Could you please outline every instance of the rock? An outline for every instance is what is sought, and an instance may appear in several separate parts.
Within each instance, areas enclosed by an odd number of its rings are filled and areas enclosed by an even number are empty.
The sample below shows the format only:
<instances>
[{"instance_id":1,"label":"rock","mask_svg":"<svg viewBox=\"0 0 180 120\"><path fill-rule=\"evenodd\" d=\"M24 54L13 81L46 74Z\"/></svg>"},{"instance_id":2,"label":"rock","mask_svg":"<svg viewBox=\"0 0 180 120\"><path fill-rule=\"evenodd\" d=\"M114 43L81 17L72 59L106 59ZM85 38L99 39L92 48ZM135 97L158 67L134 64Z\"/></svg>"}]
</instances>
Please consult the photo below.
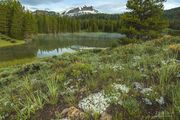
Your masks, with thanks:
<instances>
[{"instance_id":1,"label":"rock","mask_svg":"<svg viewBox=\"0 0 180 120\"><path fill-rule=\"evenodd\" d=\"M81 88L79 92L82 93L86 92L87 88L86 87L82 87L84 88Z\"/></svg>"},{"instance_id":2,"label":"rock","mask_svg":"<svg viewBox=\"0 0 180 120\"><path fill-rule=\"evenodd\" d=\"M152 105L153 104L148 98L144 98L143 100L146 105Z\"/></svg>"},{"instance_id":3,"label":"rock","mask_svg":"<svg viewBox=\"0 0 180 120\"><path fill-rule=\"evenodd\" d=\"M64 117L68 114L69 110L69 108L64 109L61 113L61 116Z\"/></svg>"},{"instance_id":4,"label":"rock","mask_svg":"<svg viewBox=\"0 0 180 120\"><path fill-rule=\"evenodd\" d=\"M156 103L157 101L160 105L164 105L165 103L164 97L160 97L160 99L156 99Z\"/></svg>"},{"instance_id":5,"label":"rock","mask_svg":"<svg viewBox=\"0 0 180 120\"><path fill-rule=\"evenodd\" d=\"M136 60L141 60L141 57L139 56L134 56L133 59Z\"/></svg>"},{"instance_id":6,"label":"rock","mask_svg":"<svg viewBox=\"0 0 180 120\"><path fill-rule=\"evenodd\" d=\"M72 120L68 118L61 118L63 119L59 119L62 120Z\"/></svg>"},{"instance_id":7,"label":"rock","mask_svg":"<svg viewBox=\"0 0 180 120\"><path fill-rule=\"evenodd\" d=\"M65 119L78 120L84 120L85 118L85 113L74 107L69 107L71 108L67 108L62 111L61 114L62 117L68 117Z\"/></svg>"},{"instance_id":8,"label":"rock","mask_svg":"<svg viewBox=\"0 0 180 120\"><path fill-rule=\"evenodd\" d=\"M119 84L113 84L113 88L114 86L115 90L120 91L123 93L128 93L129 92L129 88L125 85Z\"/></svg>"},{"instance_id":9,"label":"rock","mask_svg":"<svg viewBox=\"0 0 180 120\"><path fill-rule=\"evenodd\" d=\"M141 84L137 82L135 82L134 85L134 89L139 91L143 89L143 88L142 84Z\"/></svg>"},{"instance_id":10,"label":"rock","mask_svg":"<svg viewBox=\"0 0 180 120\"><path fill-rule=\"evenodd\" d=\"M141 90L140 93L150 95L148 94L154 90L151 88L145 88Z\"/></svg>"},{"instance_id":11,"label":"rock","mask_svg":"<svg viewBox=\"0 0 180 120\"><path fill-rule=\"evenodd\" d=\"M177 78L180 78L180 74L179 75L178 73Z\"/></svg>"},{"instance_id":12,"label":"rock","mask_svg":"<svg viewBox=\"0 0 180 120\"><path fill-rule=\"evenodd\" d=\"M100 120L112 120L112 116L104 112L101 114Z\"/></svg>"},{"instance_id":13,"label":"rock","mask_svg":"<svg viewBox=\"0 0 180 120\"><path fill-rule=\"evenodd\" d=\"M134 89L138 91L142 94L150 95L148 94L154 90L150 87L151 88L143 88L145 87L141 84L137 82L135 82L134 85Z\"/></svg>"}]
</instances>

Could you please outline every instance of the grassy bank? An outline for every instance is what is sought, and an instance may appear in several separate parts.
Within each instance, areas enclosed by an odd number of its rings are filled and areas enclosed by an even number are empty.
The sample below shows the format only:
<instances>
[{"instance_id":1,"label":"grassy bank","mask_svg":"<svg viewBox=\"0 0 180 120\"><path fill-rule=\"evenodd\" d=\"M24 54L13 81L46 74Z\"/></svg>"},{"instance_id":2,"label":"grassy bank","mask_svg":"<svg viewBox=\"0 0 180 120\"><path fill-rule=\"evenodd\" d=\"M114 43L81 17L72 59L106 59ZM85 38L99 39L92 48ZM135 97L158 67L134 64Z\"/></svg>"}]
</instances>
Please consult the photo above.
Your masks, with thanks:
<instances>
[{"instance_id":1,"label":"grassy bank","mask_svg":"<svg viewBox=\"0 0 180 120\"><path fill-rule=\"evenodd\" d=\"M4 47L18 45L25 44L25 41L21 40L16 40L9 37L5 35L1 34L0 35L0 47Z\"/></svg>"},{"instance_id":2,"label":"grassy bank","mask_svg":"<svg viewBox=\"0 0 180 120\"><path fill-rule=\"evenodd\" d=\"M15 40L17 41L13 42L2 40L0 38L0 47L4 47L18 45L25 44L25 41L19 40Z\"/></svg>"},{"instance_id":3,"label":"grassy bank","mask_svg":"<svg viewBox=\"0 0 180 120\"><path fill-rule=\"evenodd\" d=\"M36 59L37 58L23 58L25 59L21 59L6 61L1 61L0 64L0 68L11 66L22 65L29 63L30 63Z\"/></svg>"},{"instance_id":4,"label":"grassy bank","mask_svg":"<svg viewBox=\"0 0 180 120\"><path fill-rule=\"evenodd\" d=\"M98 120L104 116L110 117L114 120L154 119L178 119L180 112L180 104L179 100L180 94L180 85L179 81L180 75L180 37L165 36L163 38L140 44L130 44L125 46L104 50L84 51L71 54L65 54L61 56L56 56L37 60L30 64L3 68L0 69L0 119L54 119L69 118L73 120L76 119L93 119Z\"/></svg>"}]
</instances>

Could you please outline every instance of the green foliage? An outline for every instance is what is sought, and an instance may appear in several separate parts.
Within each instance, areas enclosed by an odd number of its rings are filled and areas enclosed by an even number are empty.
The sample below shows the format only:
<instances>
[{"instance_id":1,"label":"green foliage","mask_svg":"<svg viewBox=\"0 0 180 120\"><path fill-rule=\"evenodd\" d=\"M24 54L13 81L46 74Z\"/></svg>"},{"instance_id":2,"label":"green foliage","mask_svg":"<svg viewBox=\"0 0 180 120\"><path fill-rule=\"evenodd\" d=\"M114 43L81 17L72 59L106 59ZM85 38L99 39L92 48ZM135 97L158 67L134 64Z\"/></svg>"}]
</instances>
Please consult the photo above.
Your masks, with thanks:
<instances>
[{"instance_id":1,"label":"green foliage","mask_svg":"<svg viewBox=\"0 0 180 120\"><path fill-rule=\"evenodd\" d=\"M55 116L55 112L60 112L65 108L74 106L78 109L78 104L81 100L94 93L103 92L110 105L107 109L107 113L111 115L115 119L147 119L158 118L163 119L167 116L170 116L169 119L174 119L178 118L179 112L179 76L180 72L177 51L179 51L179 37L166 36L162 38L140 44L130 44L112 49L103 50L98 52L88 51L77 52L72 54L68 53L61 56L39 59L32 63L21 66L22 65L0 68L0 119L31 119L29 118L39 119L43 118L45 114L50 115L51 119ZM143 88L151 88L152 92L143 94L141 90L134 89L134 82L141 84ZM153 106L147 106L140 100L143 98L147 98L152 101ZM123 93L123 85L129 89L129 93ZM163 98L162 102L166 104L161 105L155 100L161 98ZM122 84L121 87L114 86L114 84ZM158 113L152 115L152 111ZM115 88L120 88L117 90L113 89ZM97 115L97 119L101 116ZM108 99L110 95L111 99ZM99 102L99 100L94 102ZM112 103L116 105L111 105ZM96 116L88 115L94 117Z\"/></svg>"},{"instance_id":2,"label":"green foliage","mask_svg":"<svg viewBox=\"0 0 180 120\"><path fill-rule=\"evenodd\" d=\"M38 91L36 92L38 93L32 94L25 96L25 100L19 101L20 107L16 106L15 109L17 113L17 118L22 119L28 119L30 118L32 113L35 113L38 109L42 109L42 108L44 105L44 94L42 92ZM19 109L22 107L23 107L23 109Z\"/></svg>"},{"instance_id":3,"label":"green foliage","mask_svg":"<svg viewBox=\"0 0 180 120\"><path fill-rule=\"evenodd\" d=\"M57 82L54 80L49 80L47 81L47 85L49 92L49 102L52 104L56 104L58 101L59 90Z\"/></svg>"},{"instance_id":4,"label":"green foliage","mask_svg":"<svg viewBox=\"0 0 180 120\"><path fill-rule=\"evenodd\" d=\"M180 100L179 102L180 96L180 90L179 83L173 88L175 89L172 89L171 93L172 91L172 95L173 101L172 99L173 103L174 111L176 115L178 115L180 114ZM177 117L179 116L175 116Z\"/></svg>"},{"instance_id":5,"label":"green foliage","mask_svg":"<svg viewBox=\"0 0 180 120\"><path fill-rule=\"evenodd\" d=\"M137 100L133 98L129 98L125 100L124 99L123 106L128 112L130 116L133 116L133 118L140 117L141 113L140 106Z\"/></svg>"},{"instance_id":6,"label":"green foliage","mask_svg":"<svg viewBox=\"0 0 180 120\"><path fill-rule=\"evenodd\" d=\"M28 11L25 11L24 8L19 1L13 0L4 0L0 1L0 10L2 14L0 14L0 33L6 34L7 35L13 38L20 39L26 38L28 36L26 36L27 34L31 35L31 34L36 32L34 27L35 25L36 24L32 15L33 14Z\"/></svg>"},{"instance_id":7,"label":"green foliage","mask_svg":"<svg viewBox=\"0 0 180 120\"><path fill-rule=\"evenodd\" d=\"M65 16L61 16L57 13L40 10L33 12L26 10L24 8L20 3L19 1L13 0L3 0L1 1L0 2L0 33L5 34L14 38L22 39L26 38L30 38L33 35L37 33L54 33L54 34L58 33L71 32L71 33L83 31L94 32L102 31L103 32L119 32L120 25L119 22L119 16L121 15L108 15L104 14L94 15L88 15L71 17Z\"/></svg>"},{"instance_id":8,"label":"green foliage","mask_svg":"<svg viewBox=\"0 0 180 120\"><path fill-rule=\"evenodd\" d=\"M85 78L89 76L92 72L92 66L91 65L78 62L74 64L69 68L68 72L69 70L69 74L67 75L70 75L75 78Z\"/></svg>"},{"instance_id":9,"label":"green foliage","mask_svg":"<svg viewBox=\"0 0 180 120\"><path fill-rule=\"evenodd\" d=\"M136 43L141 43L142 41L143 40L134 39L130 39L126 37L123 37L125 38L121 38L119 41L119 44L124 45L130 44L133 43L131 44Z\"/></svg>"},{"instance_id":10,"label":"green foliage","mask_svg":"<svg viewBox=\"0 0 180 120\"><path fill-rule=\"evenodd\" d=\"M177 30L180 30L180 20L179 22L180 16L180 7L176 7L178 8L172 8L174 9L167 10L164 12L164 16L169 20L169 28Z\"/></svg>"},{"instance_id":11,"label":"green foliage","mask_svg":"<svg viewBox=\"0 0 180 120\"><path fill-rule=\"evenodd\" d=\"M176 36L180 36L180 30L174 30L170 29L169 31L168 29L168 34L171 35Z\"/></svg>"},{"instance_id":12,"label":"green foliage","mask_svg":"<svg viewBox=\"0 0 180 120\"><path fill-rule=\"evenodd\" d=\"M163 95L165 91L167 86L166 85L173 81L175 82L177 81L174 81L176 77L178 72L179 72L179 66L175 63L171 63L173 64L165 64L162 68L157 71L159 80L159 83L162 89L162 93Z\"/></svg>"},{"instance_id":13,"label":"green foliage","mask_svg":"<svg viewBox=\"0 0 180 120\"><path fill-rule=\"evenodd\" d=\"M167 26L167 22L166 21L162 19L163 7L163 2L166 0L159 0L161 1L154 0L148 1L150 0L128 0L127 4L127 8L131 11L123 14L121 18L121 32L125 34L129 38L134 38L148 40L148 39L157 38L160 34L163 29Z\"/></svg>"},{"instance_id":14,"label":"green foliage","mask_svg":"<svg viewBox=\"0 0 180 120\"><path fill-rule=\"evenodd\" d=\"M7 34L8 30L8 26L7 25L8 21L7 17L8 15L8 9L6 5L5 6L5 2L1 1L0 2L0 14L1 12L0 17L0 33Z\"/></svg>"},{"instance_id":15,"label":"green foliage","mask_svg":"<svg viewBox=\"0 0 180 120\"><path fill-rule=\"evenodd\" d=\"M70 93L66 96L64 96L65 101L69 104L67 105L74 106L79 103L78 102L78 101L75 95L76 94Z\"/></svg>"}]
</instances>

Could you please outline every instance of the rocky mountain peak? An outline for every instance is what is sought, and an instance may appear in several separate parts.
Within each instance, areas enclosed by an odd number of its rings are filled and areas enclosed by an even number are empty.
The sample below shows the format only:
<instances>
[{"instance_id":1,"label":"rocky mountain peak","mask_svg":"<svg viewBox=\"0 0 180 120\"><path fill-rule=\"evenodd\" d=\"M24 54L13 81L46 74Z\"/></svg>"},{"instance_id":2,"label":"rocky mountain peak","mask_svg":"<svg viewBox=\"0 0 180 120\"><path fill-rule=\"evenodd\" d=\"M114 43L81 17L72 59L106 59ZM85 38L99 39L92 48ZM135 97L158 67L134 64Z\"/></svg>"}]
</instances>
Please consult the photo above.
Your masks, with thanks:
<instances>
[{"instance_id":1,"label":"rocky mountain peak","mask_svg":"<svg viewBox=\"0 0 180 120\"><path fill-rule=\"evenodd\" d=\"M93 8L95 7L91 6L87 6L85 5L81 7L77 7L69 9L63 12L62 15L73 16L77 16L87 14L95 14L99 13L99 11Z\"/></svg>"}]
</instances>

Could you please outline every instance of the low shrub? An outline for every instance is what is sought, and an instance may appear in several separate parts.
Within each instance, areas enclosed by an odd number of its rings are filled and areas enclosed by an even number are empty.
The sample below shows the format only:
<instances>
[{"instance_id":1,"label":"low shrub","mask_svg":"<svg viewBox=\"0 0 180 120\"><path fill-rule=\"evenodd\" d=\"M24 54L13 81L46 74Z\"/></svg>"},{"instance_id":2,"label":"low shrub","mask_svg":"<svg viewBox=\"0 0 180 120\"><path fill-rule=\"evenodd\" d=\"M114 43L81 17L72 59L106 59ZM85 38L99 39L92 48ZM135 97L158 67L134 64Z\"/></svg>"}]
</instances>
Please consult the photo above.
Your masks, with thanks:
<instances>
[{"instance_id":1,"label":"low shrub","mask_svg":"<svg viewBox=\"0 0 180 120\"><path fill-rule=\"evenodd\" d=\"M67 75L68 77L70 74L71 77L78 78L82 78L86 77L92 73L92 66L89 64L87 64L78 62L73 64L68 68Z\"/></svg>"},{"instance_id":2,"label":"low shrub","mask_svg":"<svg viewBox=\"0 0 180 120\"><path fill-rule=\"evenodd\" d=\"M180 44L175 44L177 45L173 44L175 45L170 45L169 48L171 51L169 52L171 52L178 58L176 59L180 59Z\"/></svg>"},{"instance_id":3,"label":"low shrub","mask_svg":"<svg viewBox=\"0 0 180 120\"><path fill-rule=\"evenodd\" d=\"M141 113L140 106L137 100L133 98L129 98L127 99L123 102L123 106L128 112L130 116L133 116L133 118L140 117Z\"/></svg>"},{"instance_id":4,"label":"low shrub","mask_svg":"<svg viewBox=\"0 0 180 120\"><path fill-rule=\"evenodd\" d=\"M168 32L169 35L178 36L180 36L180 30L176 30L170 29Z\"/></svg>"},{"instance_id":5,"label":"low shrub","mask_svg":"<svg viewBox=\"0 0 180 120\"><path fill-rule=\"evenodd\" d=\"M176 53L180 52L180 44L176 45L171 45L169 46L170 50L171 50Z\"/></svg>"},{"instance_id":6,"label":"low shrub","mask_svg":"<svg viewBox=\"0 0 180 120\"><path fill-rule=\"evenodd\" d=\"M142 40L134 39L132 39L125 37L123 39L122 37L119 41L119 44L124 45L138 43L142 43Z\"/></svg>"}]
</instances>

